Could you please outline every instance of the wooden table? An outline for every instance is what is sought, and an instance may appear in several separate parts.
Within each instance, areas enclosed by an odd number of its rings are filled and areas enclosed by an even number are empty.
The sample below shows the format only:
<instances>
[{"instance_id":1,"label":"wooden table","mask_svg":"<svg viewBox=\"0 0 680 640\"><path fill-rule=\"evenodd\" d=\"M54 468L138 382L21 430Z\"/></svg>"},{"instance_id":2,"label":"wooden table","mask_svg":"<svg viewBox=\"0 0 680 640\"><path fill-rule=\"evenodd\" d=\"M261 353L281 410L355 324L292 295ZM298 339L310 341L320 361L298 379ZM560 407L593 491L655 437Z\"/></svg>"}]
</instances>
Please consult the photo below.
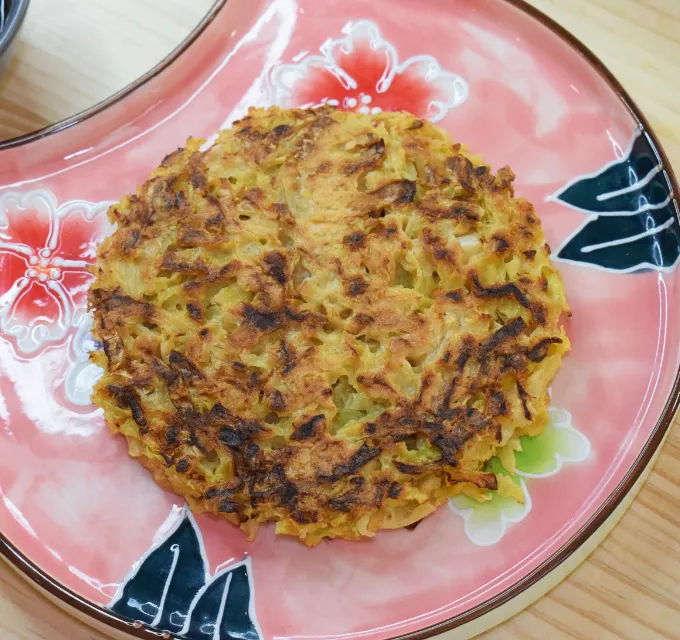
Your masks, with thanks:
<instances>
[{"instance_id":1,"label":"wooden table","mask_svg":"<svg viewBox=\"0 0 680 640\"><path fill-rule=\"evenodd\" d=\"M33 0L9 73L0 82L0 139L19 135L62 119L107 97L153 66L184 38L213 2L209 0ZM484 636L491 640L531 639L541 640L627 638L638 640L680 637L680 427L676 424L647 483L619 525L595 553L563 583L530 608ZM626 87L652 122L677 171L680 161L680 0L529 0L574 33L599 55ZM98 640L105 637L74 620L41 597L31 587L0 564L0 637L4 640Z\"/></svg>"}]
</instances>

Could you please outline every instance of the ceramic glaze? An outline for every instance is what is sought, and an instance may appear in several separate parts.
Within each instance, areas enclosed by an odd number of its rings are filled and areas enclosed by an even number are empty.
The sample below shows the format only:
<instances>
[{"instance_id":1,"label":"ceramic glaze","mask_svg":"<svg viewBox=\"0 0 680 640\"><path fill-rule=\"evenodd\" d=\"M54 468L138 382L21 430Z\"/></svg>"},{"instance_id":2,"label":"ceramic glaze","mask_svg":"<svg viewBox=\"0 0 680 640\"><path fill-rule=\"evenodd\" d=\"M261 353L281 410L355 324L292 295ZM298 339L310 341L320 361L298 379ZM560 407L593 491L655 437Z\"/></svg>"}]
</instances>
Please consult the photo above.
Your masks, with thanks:
<instances>
[{"instance_id":1,"label":"ceramic glaze","mask_svg":"<svg viewBox=\"0 0 680 640\"><path fill-rule=\"evenodd\" d=\"M74 125L0 147L0 487L0 552L31 577L49 576L55 597L116 628L150 639L165 631L187 638L381 639L419 632L437 624L458 625L525 587L575 549L621 501L667 430L678 395L676 378L680 362L679 225L672 173L647 125L619 98L620 87L574 44L509 0L422 0L415 11L412 0L230 0L219 5L182 53L134 90ZM554 383L551 424L542 436L524 441L513 479L526 495L523 505L493 497L481 506L459 497L411 530L386 531L365 542L336 541L309 549L264 527L253 543L232 525L207 515L189 516L181 499L160 489L128 452L122 439L111 436L88 395L99 372L88 360L93 348L86 298L97 243L111 230L104 215L108 205L136 188L168 152L192 136L213 140L217 130L245 114L249 105L331 105L364 113L402 109L435 121L497 169L508 163L517 174L516 193L535 204L564 278L573 315L565 322L573 347ZM496 473L509 473L493 460Z\"/></svg>"}]
</instances>

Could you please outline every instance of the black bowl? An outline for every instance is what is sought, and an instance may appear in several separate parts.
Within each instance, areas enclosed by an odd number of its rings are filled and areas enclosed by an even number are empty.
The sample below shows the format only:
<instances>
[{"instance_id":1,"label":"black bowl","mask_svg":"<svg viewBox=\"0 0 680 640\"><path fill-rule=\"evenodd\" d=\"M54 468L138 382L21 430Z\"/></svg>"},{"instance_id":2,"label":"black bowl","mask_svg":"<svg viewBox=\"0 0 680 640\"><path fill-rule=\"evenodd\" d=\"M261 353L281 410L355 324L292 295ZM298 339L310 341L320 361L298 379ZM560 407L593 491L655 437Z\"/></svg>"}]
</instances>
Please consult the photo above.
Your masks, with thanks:
<instances>
[{"instance_id":1,"label":"black bowl","mask_svg":"<svg viewBox=\"0 0 680 640\"><path fill-rule=\"evenodd\" d=\"M30 0L0 0L0 3L4 2L5 10L5 16L4 25L0 33L0 75L6 66L11 56L11 51L17 35L23 22Z\"/></svg>"}]
</instances>

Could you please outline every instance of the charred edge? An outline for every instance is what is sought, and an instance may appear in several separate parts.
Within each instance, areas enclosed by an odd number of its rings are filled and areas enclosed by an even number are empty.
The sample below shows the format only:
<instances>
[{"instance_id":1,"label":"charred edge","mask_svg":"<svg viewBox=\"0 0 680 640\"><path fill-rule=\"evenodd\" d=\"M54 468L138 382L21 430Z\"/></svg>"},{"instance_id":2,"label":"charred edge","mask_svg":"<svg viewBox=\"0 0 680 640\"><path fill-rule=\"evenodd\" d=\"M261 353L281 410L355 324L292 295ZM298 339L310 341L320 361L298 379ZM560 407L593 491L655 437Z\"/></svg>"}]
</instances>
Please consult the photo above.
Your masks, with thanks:
<instances>
[{"instance_id":1,"label":"charred edge","mask_svg":"<svg viewBox=\"0 0 680 640\"><path fill-rule=\"evenodd\" d=\"M174 384L179 378L179 373L167 366L162 361L158 359L154 359L152 362L152 366L156 373L165 381L166 385L170 386Z\"/></svg>"},{"instance_id":2,"label":"charred edge","mask_svg":"<svg viewBox=\"0 0 680 640\"><path fill-rule=\"evenodd\" d=\"M283 365L282 374L286 375L292 371L297 365L295 351L293 347L289 345L285 340L281 340L279 355Z\"/></svg>"},{"instance_id":3,"label":"charred edge","mask_svg":"<svg viewBox=\"0 0 680 640\"><path fill-rule=\"evenodd\" d=\"M450 409L451 402L456 386L457 380L455 377L449 384L445 393L442 403L441 407L437 414L440 418L445 416L449 413Z\"/></svg>"},{"instance_id":4,"label":"charred edge","mask_svg":"<svg viewBox=\"0 0 680 640\"><path fill-rule=\"evenodd\" d=\"M175 424L171 424L166 431L166 442L168 446L173 447L179 445L179 436L180 430L179 425Z\"/></svg>"},{"instance_id":5,"label":"charred edge","mask_svg":"<svg viewBox=\"0 0 680 640\"><path fill-rule=\"evenodd\" d=\"M224 216L221 212L210 218L205 221L205 226L208 228L217 228L221 227L225 220Z\"/></svg>"},{"instance_id":6,"label":"charred edge","mask_svg":"<svg viewBox=\"0 0 680 640\"><path fill-rule=\"evenodd\" d=\"M442 450L442 457L440 461L456 467L457 463L455 457L456 453L462 448L469 439L489 426L490 422L484 416L481 412L471 407L467 408L464 412L459 406L452 411L452 419L456 421L454 435L437 434L430 442Z\"/></svg>"},{"instance_id":7,"label":"charred edge","mask_svg":"<svg viewBox=\"0 0 680 640\"><path fill-rule=\"evenodd\" d=\"M287 307L274 311L266 311L258 309L246 303L243 308L242 314L246 321L257 329L264 332L278 329L284 325L287 321L298 322L312 321L315 322L326 322L326 317L308 312L298 313Z\"/></svg>"},{"instance_id":8,"label":"charred edge","mask_svg":"<svg viewBox=\"0 0 680 640\"><path fill-rule=\"evenodd\" d=\"M517 380L516 384L518 392L523 409L524 416L526 420L531 421L533 417L528 405L529 395L525 390L519 380Z\"/></svg>"},{"instance_id":9,"label":"charred edge","mask_svg":"<svg viewBox=\"0 0 680 640\"><path fill-rule=\"evenodd\" d=\"M379 447L371 448L364 442L359 449L354 453L348 462L336 466L330 476L319 476L319 480L323 482L336 482L342 478L355 472L371 460L380 455L382 449Z\"/></svg>"},{"instance_id":10,"label":"charred edge","mask_svg":"<svg viewBox=\"0 0 680 640\"><path fill-rule=\"evenodd\" d=\"M395 459L393 462L398 471L404 474L412 475L416 475L422 473L422 468L419 466L411 464L401 462Z\"/></svg>"},{"instance_id":11,"label":"charred edge","mask_svg":"<svg viewBox=\"0 0 680 640\"><path fill-rule=\"evenodd\" d=\"M164 157L161 163L161 167L167 167L169 166L184 153L185 149L179 146L176 150L170 153Z\"/></svg>"},{"instance_id":12,"label":"charred edge","mask_svg":"<svg viewBox=\"0 0 680 640\"><path fill-rule=\"evenodd\" d=\"M503 191L511 188L516 176L510 167L504 166L499 169L494 179L493 188L496 191Z\"/></svg>"},{"instance_id":13,"label":"charred edge","mask_svg":"<svg viewBox=\"0 0 680 640\"><path fill-rule=\"evenodd\" d=\"M387 491L391 481L387 478L383 478L375 483L374 487L374 491L373 504L375 508L380 509L384 500Z\"/></svg>"},{"instance_id":14,"label":"charred edge","mask_svg":"<svg viewBox=\"0 0 680 640\"><path fill-rule=\"evenodd\" d=\"M352 511L353 506L359 502L359 499L354 492L351 491L347 493L332 499L328 500L327 505L333 510L348 513Z\"/></svg>"},{"instance_id":15,"label":"charred edge","mask_svg":"<svg viewBox=\"0 0 680 640\"><path fill-rule=\"evenodd\" d=\"M496 331L482 346L480 350L482 356L485 357L504 342L521 334L527 326L523 318L517 317L511 320L505 325Z\"/></svg>"},{"instance_id":16,"label":"charred edge","mask_svg":"<svg viewBox=\"0 0 680 640\"><path fill-rule=\"evenodd\" d=\"M246 321L260 331L268 331L275 330L281 327L282 323L281 313L277 311L268 312L259 310L251 305L245 305L243 311L243 315Z\"/></svg>"},{"instance_id":17,"label":"charred edge","mask_svg":"<svg viewBox=\"0 0 680 640\"><path fill-rule=\"evenodd\" d=\"M194 425L190 424L188 425L189 431L189 437L187 441L189 445L196 447L200 451L205 454L207 454L207 450L205 448L202 444L196 433L196 429Z\"/></svg>"},{"instance_id":18,"label":"charred edge","mask_svg":"<svg viewBox=\"0 0 680 640\"><path fill-rule=\"evenodd\" d=\"M431 386L434 379L434 375L431 371L427 371L422 377L418 394L415 401L415 406L419 406L423 403L423 399L425 394ZM446 356L441 360L446 363L449 360Z\"/></svg>"},{"instance_id":19,"label":"charred edge","mask_svg":"<svg viewBox=\"0 0 680 640\"><path fill-rule=\"evenodd\" d=\"M129 408L131 412L133 419L138 426L145 428L148 424L143 411L139 397L136 391L129 387L122 387L114 385L109 385L107 389L115 399L119 407L124 408Z\"/></svg>"},{"instance_id":20,"label":"charred edge","mask_svg":"<svg viewBox=\"0 0 680 640\"><path fill-rule=\"evenodd\" d=\"M284 492L288 484L283 467L279 463L270 469L265 474L255 478L255 483L251 485L250 491L251 499L259 499ZM255 490L255 484L260 484L263 488L259 490Z\"/></svg>"},{"instance_id":21,"label":"charred edge","mask_svg":"<svg viewBox=\"0 0 680 640\"><path fill-rule=\"evenodd\" d=\"M563 339L556 337L552 337L541 340L529 350L527 356L529 360L535 363L539 363L547 357L548 348L553 344L563 344Z\"/></svg>"},{"instance_id":22,"label":"charred edge","mask_svg":"<svg viewBox=\"0 0 680 640\"><path fill-rule=\"evenodd\" d=\"M209 270L207 266L199 262L193 263L184 262L180 260L172 253L165 253L162 259L159 266L161 270L176 272L193 272L209 275Z\"/></svg>"},{"instance_id":23,"label":"charred edge","mask_svg":"<svg viewBox=\"0 0 680 640\"><path fill-rule=\"evenodd\" d=\"M187 310L189 314L194 320L199 321L203 320L203 313L201 308L198 304L190 301L187 305Z\"/></svg>"},{"instance_id":24,"label":"charred edge","mask_svg":"<svg viewBox=\"0 0 680 640\"><path fill-rule=\"evenodd\" d=\"M499 298L508 296L512 296L522 306L528 309L532 308L526 296L515 283L507 283L502 285L486 287L482 285L476 273L472 272L470 277L474 287L474 291L477 296L481 298Z\"/></svg>"},{"instance_id":25,"label":"charred edge","mask_svg":"<svg viewBox=\"0 0 680 640\"><path fill-rule=\"evenodd\" d=\"M352 233L348 235L343 238L343 243L351 250L357 250L363 248L365 245L366 238L365 234L357 231Z\"/></svg>"},{"instance_id":26,"label":"charred edge","mask_svg":"<svg viewBox=\"0 0 680 640\"><path fill-rule=\"evenodd\" d=\"M504 252L506 250L510 248L510 242L505 238L499 234L495 234L492 238L495 244L494 251L498 253Z\"/></svg>"},{"instance_id":27,"label":"charred edge","mask_svg":"<svg viewBox=\"0 0 680 640\"><path fill-rule=\"evenodd\" d=\"M266 136L266 134L259 130L255 129L251 126L246 126L238 130L236 134L243 136L249 140L255 142L264 139Z\"/></svg>"},{"instance_id":28,"label":"charred edge","mask_svg":"<svg viewBox=\"0 0 680 640\"><path fill-rule=\"evenodd\" d=\"M184 473L189 470L190 465L189 461L186 459L182 459L177 462L176 466L176 470L180 473Z\"/></svg>"},{"instance_id":29,"label":"charred edge","mask_svg":"<svg viewBox=\"0 0 680 640\"><path fill-rule=\"evenodd\" d=\"M475 174L474 166L469 159L461 155L457 155L446 160L446 165L456 176L462 187L467 191L472 191L474 188L473 178Z\"/></svg>"},{"instance_id":30,"label":"charred edge","mask_svg":"<svg viewBox=\"0 0 680 640\"><path fill-rule=\"evenodd\" d=\"M314 437L325 423L325 418L324 414L318 414L297 427L291 436L292 440L300 441Z\"/></svg>"},{"instance_id":31,"label":"charred edge","mask_svg":"<svg viewBox=\"0 0 680 640\"><path fill-rule=\"evenodd\" d=\"M461 289L456 289L458 290L447 292L445 295L445 297L450 299L456 302L460 302L463 298L464 297L463 290Z\"/></svg>"},{"instance_id":32,"label":"charred edge","mask_svg":"<svg viewBox=\"0 0 680 640\"><path fill-rule=\"evenodd\" d=\"M379 387L384 389L390 392L394 392L394 388L386 380L379 376L373 376L371 377L360 375L357 378L357 382L362 385L368 387Z\"/></svg>"},{"instance_id":33,"label":"charred edge","mask_svg":"<svg viewBox=\"0 0 680 640\"><path fill-rule=\"evenodd\" d=\"M301 510L296 510L290 515L296 523L303 525L311 524L318 521L318 514L314 512L303 511Z\"/></svg>"},{"instance_id":34,"label":"charred edge","mask_svg":"<svg viewBox=\"0 0 680 640\"><path fill-rule=\"evenodd\" d=\"M169 363L179 374L184 380L201 379L205 380L205 376L198 366L193 361L187 357L174 350L172 350L169 357Z\"/></svg>"},{"instance_id":35,"label":"charred edge","mask_svg":"<svg viewBox=\"0 0 680 640\"><path fill-rule=\"evenodd\" d=\"M482 489L486 489L496 491L498 488L498 484L496 475L492 473L482 473L474 477L472 477L459 480L456 482L468 482Z\"/></svg>"},{"instance_id":36,"label":"charred edge","mask_svg":"<svg viewBox=\"0 0 680 640\"><path fill-rule=\"evenodd\" d=\"M402 488L400 484L393 482L390 486L388 490L388 496L392 499L396 499L400 496L402 492Z\"/></svg>"},{"instance_id":37,"label":"charred edge","mask_svg":"<svg viewBox=\"0 0 680 640\"><path fill-rule=\"evenodd\" d=\"M432 444L441 450L441 458L439 462L447 464L454 467L457 466L457 461L455 457L457 450L463 445L456 439L447 437L441 434L439 434L431 439Z\"/></svg>"},{"instance_id":38,"label":"charred edge","mask_svg":"<svg viewBox=\"0 0 680 640\"><path fill-rule=\"evenodd\" d=\"M408 128L408 130L414 130L422 128L424 126L424 122L421 120L414 120Z\"/></svg>"},{"instance_id":39,"label":"charred edge","mask_svg":"<svg viewBox=\"0 0 680 640\"><path fill-rule=\"evenodd\" d=\"M127 240L123 243L122 248L123 252L131 251L133 249L138 245L141 239L141 232L137 229L132 229L127 232Z\"/></svg>"},{"instance_id":40,"label":"charred edge","mask_svg":"<svg viewBox=\"0 0 680 640\"><path fill-rule=\"evenodd\" d=\"M460 352L455 361L457 369L462 372L464 369L467 363L472 356L474 351L474 340L469 336L465 336L462 341L461 348Z\"/></svg>"},{"instance_id":41,"label":"charred edge","mask_svg":"<svg viewBox=\"0 0 680 640\"><path fill-rule=\"evenodd\" d=\"M203 498L210 500L216 498L221 498L234 495L244 485L243 480L239 478L234 478L235 482L234 486L227 487L221 486L222 487L216 486L211 487L204 493Z\"/></svg>"},{"instance_id":42,"label":"charred edge","mask_svg":"<svg viewBox=\"0 0 680 640\"><path fill-rule=\"evenodd\" d=\"M283 489L280 494L279 500L279 504L284 507L291 509L295 508L297 504L299 495L299 491L297 487L292 483L289 482L284 485Z\"/></svg>"},{"instance_id":43,"label":"charred edge","mask_svg":"<svg viewBox=\"0 0 680 640\"><path fill-rule=\"evenodd\" d=\"M509 408L504 395L501 391L497 390L491 392L488 401L489 409L494 417L508 414Z\"/></svg>"},{"instance_id":44,"label":"charred edge","mask_svg":"<svg viewBox=\"0 0 680 640\"><path fill-rule=\"evenodd\" d=\"M461 202L448 208L444 209L423 205L419 206L419 211L428 218L429 221L433 222L440 219L451 219L458 220L462 218L470 222L478 222L480 218L479 206L472 202L459 201Z\"/></svg>"},{"instance_id":45,"label":"charred edge","mask_svg":"<svg viewBox=\"0 0 680 640\"><path fill-rule=\"evenodd\" d=\"M278 412L282 412L286 410L286 405L284 397L282 393L278 390L274 390L269 397L269 404L272 410Z\"/></svg>"},{"instance_id":46,"label":"charred edge","mask_svg":"<svg viewBox=\"0 0 680 640\"><path fill-rule=\"evenodd\" d=\"M136 300L129 296L125 295L121 295L115 291L111 293L101 289L93 289L92 296L93 305L104 311L111 311L121 308L126 308L132 315L142 315L145 317L153 317L155 310L152 304Z\"/></svg>"},{"instance_id":47,"label":"charred edge","mask_svg":"<svg viewBox=\"0 0 680 640\"><path fill-rule=\"evenodd\" d=\"M274 251L265 255L264 260L264 269L266 273L281 285L285 285L287 281L287 265L285 257L279 252Z\"/></svg>"},{"instance_id":48,"label":"charred edge","mask_svg":"<svg viewBox=\"0 0 680 640\"><path fill-rule=\"evenodd\" d=\"M280 138L288 136L292 133L292 127L286 124L282 124L275 127L272 132L275 138Z\"/></svg>"},{"instance_id":49,"label":"charred edge","mask_svg":"<svg viewBox=\"0 0 680 640\"><path fill-rule=\"evenodd\" d=\"M534 250L528 250L523 252L523 254L528 260L533 261L535 257L537 252Z\"/></svg>"},{"instance_id":50,"label":"charred edge","mask_svg":"<svg viewBox=\"0 0 680 640\"><path fill-rule=\"evenodd\" d=\"M370 193L384 201L391 203L398 206L407 204L413 202L416 194L416 182L404 179L391 182Z\"/></svg>"},{"instance_id":51,"label":"charred edge","mask_svg":"<svg viewBox=\"0 0 680 640\"><path fill-rule=\"evenodd\" d=\"M358 162L348 164L345 168L343 172L345 176L350 176L360 172L379 168L382 164L385 154L386 147L383 138L369 147L366 154L365 158Z\"/></svg>"},{"instance_id":52,"label":"charred edge","mask_svg":"<svg viewBox=\"0 0 680 640\"><path fill-rule=\"evenodd\" d=\"M203 189L207 185L207 181L206 176L204 172L200 166L193 164L190 169L189 181L192 187L197 190Z\"/></svg>"},{"instance_id":53,"label":"charred edge","mask_svg":"<svg viewBox=\"0 0 680 640\"><path fill-rule=\"evenodd\" d=\"M219 501L218 511L221 513L237 513L239 509L239 504L227 498L225 498Z\"/></svg>"},{"instance_id":54,"label":"charred edge","mask_svg":"<svg viewBox=\"0 0 680 640\"><path fill-rule=\"evenodd\" d=\"M363 313L358 313L353 316L353 322L359 326L364 327L368 326L374 322L374 318L370 315Z\"/></svg>"},{"instance_id":55,"label":"charred edge","mask_svg":"<svg viewBox=\"0 0 680 640\"><path fill-rule=\"evenodd\" d=\"M254 461L258 456L260 452L260 448L257 444L250 442L246 449L246 461L250 462Z\"/></svg>"},{"instance_id":56,"label":"charred edge","mask_svg":"<svg viewBox=\"0 0 680 640\"><path fill-rule=\"evenodd\" d=\"M185 225L178 230L178 240L181 244L193 247L209 244L213 239L212 235L201 229L194 229Z\"/></svg>"},{"instance_id":57,"label":"charred edge","mask_svg":"<svg viewBox=\"0 0 680 640\"><path fill-rule=\"evenodd\" d=\"M531 310L535 319L537 323L544 326L547 320L546 317L546 308L542 304L538 303L533 303L531 306Z\"/></svg>"},{"instance_id":58,"label":"charred edge","mask_svg":"<svg viewBox=\"0 0 680 640\"><path fill-rule=\"evenodd\" d=\"M368 283L361 277L357 276L350 279L346 286L346 292L349 297L356 297L366 292L368 288Z\"/></svg>"},{"instance_id":59,"label":"charred edge","mask_svg":"<svg viewBox=\"0 0 680 640\"><path fill-rule=\"evenodd\" d=\"M108 359L110 366L112 366L121 360L122 360L122 344L120 338L116 335L113 337L103 339L103 346L104 352Z\"/></svg>"},{"instance_id":60,"label":"charred edge","mask_svg":"<svg viewBox=\"0 0 680 640\"><path fill-rule=\"evenodd\" d=\"M242 442L241 436L237 430L232 427L225 427L219 432L218 437L221 442L226 445L232 448L237 448L241 446Z\"/></svg>"}]
</instances>

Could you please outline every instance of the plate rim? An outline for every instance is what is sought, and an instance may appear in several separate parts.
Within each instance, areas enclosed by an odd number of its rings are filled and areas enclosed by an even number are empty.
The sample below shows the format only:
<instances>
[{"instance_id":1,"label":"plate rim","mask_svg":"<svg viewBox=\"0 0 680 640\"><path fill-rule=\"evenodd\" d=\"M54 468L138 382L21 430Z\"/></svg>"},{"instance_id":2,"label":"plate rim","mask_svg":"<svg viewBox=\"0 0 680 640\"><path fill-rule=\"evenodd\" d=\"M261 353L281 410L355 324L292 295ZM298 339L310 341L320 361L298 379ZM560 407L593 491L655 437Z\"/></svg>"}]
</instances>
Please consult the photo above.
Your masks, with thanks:
<instances>
[{"instance_id":1,"label":"plate rim","mask_svg":"<svg viewBox=\"0 0 680 640\"><path fill-rule=\"evenodd\" d=\"M605 522L623 501L647 468L660 448L680 406L680 370L679 366L668 399L651 434L622 480L584 525L563 545L538 567L498 594L475 607L441 622L408 633L390 636L390 640L422 640L458 628L491 612L539 582L577 551ZM128 620L82 597L53 578L25 555L0 531L0 557L9 563L13 569L50 594L50 599L73 609L96 622L140 639L167 638L167 632L159 631L139 622ZM563 26L525 0L499 0L525 14L545 27L572 49L592 67L616 95L638 126L648 134L660 156L675 194L680 193L678 181L667 155L656 134L641 109L604 63L579 39ZM108 98L83 111L58 122L30 133L0 142L0 151L20 147L68 129L104 111L132 94L159 75L185 53L225 7L229 0L215 0L209 11L187 37L167 56L145 74Z\"/></svg>"}]
</instances>

